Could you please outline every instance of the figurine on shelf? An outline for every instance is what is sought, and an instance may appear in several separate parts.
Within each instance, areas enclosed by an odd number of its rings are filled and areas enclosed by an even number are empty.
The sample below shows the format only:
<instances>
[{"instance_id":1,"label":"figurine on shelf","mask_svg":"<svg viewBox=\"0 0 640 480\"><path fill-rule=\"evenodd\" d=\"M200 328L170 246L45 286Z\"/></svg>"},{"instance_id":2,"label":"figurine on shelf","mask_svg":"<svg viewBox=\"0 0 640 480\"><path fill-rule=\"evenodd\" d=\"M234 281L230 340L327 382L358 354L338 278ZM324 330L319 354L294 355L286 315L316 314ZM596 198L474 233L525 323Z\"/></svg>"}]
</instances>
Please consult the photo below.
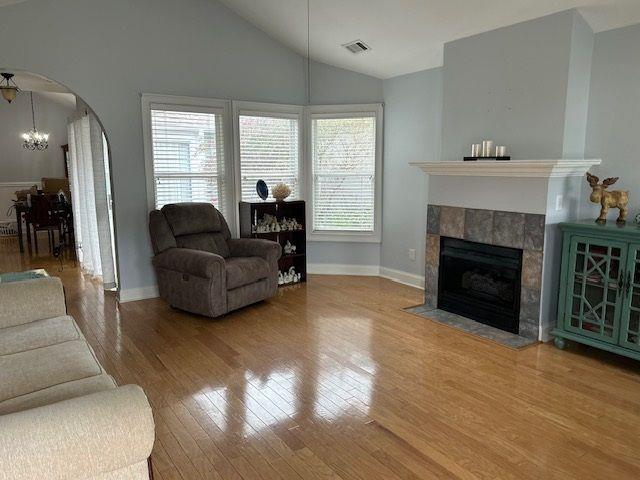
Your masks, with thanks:
<instances>
[{"instance_id":1,"label":"figurine on shelf","mask_svg":"<svg viewBox=\"0 0 640 480\"><path fill-rule=\"evenodd\" d=\"M289 270L287 276L288 274L289 282L292 283L298 282L297 281L297 275L295 271L295 267L291 266Z\"/></svg>"},{"instance_id":2,"label":"figurine on shelf","mask_svg":"<svg viewBox=\"0 0 640 480\"><path fill-rule=\"evenodd\" d=\"M259 233L280 232L280 226L275 215L265 214L263 218L257 221L257 224L251 229L255 233Z\"/></svg>"},{"instance_id":3,"label":"figurine on shelf","mask_svg":"<svg viewBox=\"0 0 640 480\"><path fill-rule=\"evenodd\" d=\"M300 283L302 280L302 274L295 271L295 267L291 266L287 272L279 271L278 276L278 285L280 286L292 284L296 283Z\"/></svg>"},{"instance_id":4,"label":"figurine on shelf","mask_svg":"<svg viewBox=\"0 0 640 480\"><path fill-rule=\"evenodd\" d=\"M598 177L587 172L587 180L592 189L590 197L590 201L594 203L600 203L601 207L600 214L595 223L605 224L608 211L611 208L619 208L619 215L615 223L623 225L626 223L626 216L628 212L628 191L619 190L608 192L605 188L617 182L619 177L606 178L600 184Z\"/></svg>"},{"instance_id":5,"label":"figurine on shelf","mask_svg":"<svg viewBox=\"0 0 640 480\"><path fill-rule=\"evenodd\" d=\"M280 226L282 231L293 231L300 230L302 229L302 225L295 219L292 218L290 219L289 218L285 217L280 220Z\"/></svg>"},{"instance_id":6,"label":"figurine on shelf","mask_svg":"<svg viewBox=\"0 0 640 480\"><path fill-rule=\"evenodd\" d=\"M296 246L291 244L291 243L288 239L284 247L283 248L285 255L292 255L296 253Z\"/></svg>"}]
</instances>

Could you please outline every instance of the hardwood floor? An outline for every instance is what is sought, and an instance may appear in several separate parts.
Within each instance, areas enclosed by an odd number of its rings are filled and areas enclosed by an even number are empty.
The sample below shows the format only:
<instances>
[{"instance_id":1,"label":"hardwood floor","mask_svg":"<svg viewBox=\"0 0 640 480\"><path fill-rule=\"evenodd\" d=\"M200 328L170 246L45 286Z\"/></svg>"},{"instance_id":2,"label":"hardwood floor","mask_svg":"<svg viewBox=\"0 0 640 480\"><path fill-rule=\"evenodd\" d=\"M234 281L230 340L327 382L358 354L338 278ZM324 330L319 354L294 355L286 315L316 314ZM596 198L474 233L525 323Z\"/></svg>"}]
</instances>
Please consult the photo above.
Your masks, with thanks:
<instances>
[{"instance_id":1,"label":"hardwood floor","mask_svg":"<svg viewBox=\"0 0 640 480\"><path fill-rule=\"evenodd\" d=\"M113 294L103 294L100 283L86 278L68 263L61 273L51 260L21 258L10 242L1 246L0 271L43 267L64 280L69 312L76 318L103 365L120 384L137 383L144 388L154 408L158 435L153 454L156 479L275 479L279 478L388 479L640 479L640 363L573 344L562 352L549 345L536 345L517 352L401 311L403 307L420 303L420 291L382 279L369 277L311 276L308 284L282 291L276 298L214 320L174 311L159 299L117 305Z\"/></svg>"}]
</instances>

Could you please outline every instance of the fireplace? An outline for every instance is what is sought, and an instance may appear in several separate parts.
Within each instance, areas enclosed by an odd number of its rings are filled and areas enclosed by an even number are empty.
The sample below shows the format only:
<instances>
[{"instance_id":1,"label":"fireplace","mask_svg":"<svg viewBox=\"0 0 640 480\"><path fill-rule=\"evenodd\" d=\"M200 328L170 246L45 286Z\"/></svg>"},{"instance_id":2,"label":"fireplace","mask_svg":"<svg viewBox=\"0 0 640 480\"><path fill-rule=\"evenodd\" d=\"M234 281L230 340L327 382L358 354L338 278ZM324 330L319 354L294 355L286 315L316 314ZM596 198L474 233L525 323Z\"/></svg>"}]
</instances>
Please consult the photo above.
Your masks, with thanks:
<instances>
[{"instance_id":1,"label":"fireplace","mask_svg":"<svg viewBox=\"0 0 640 480\"><path fill-rule=\"evenodd\" d=\"M522 260L522 250L514 248L493 245L442 236L440 240L440 255L437 305L440 309L464 316L494 327L517 334L519 330Z\"/></svg>"}]
</instances>

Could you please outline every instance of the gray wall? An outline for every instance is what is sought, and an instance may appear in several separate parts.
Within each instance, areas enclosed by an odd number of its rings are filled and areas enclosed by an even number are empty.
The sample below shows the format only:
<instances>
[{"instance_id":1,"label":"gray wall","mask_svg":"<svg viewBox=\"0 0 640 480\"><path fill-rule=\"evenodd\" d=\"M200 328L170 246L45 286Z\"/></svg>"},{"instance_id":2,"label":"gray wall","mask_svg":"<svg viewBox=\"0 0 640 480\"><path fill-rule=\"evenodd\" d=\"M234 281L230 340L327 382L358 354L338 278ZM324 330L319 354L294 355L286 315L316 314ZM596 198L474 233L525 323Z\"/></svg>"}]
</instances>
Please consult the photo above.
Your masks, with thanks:
<instances>
[{"instance_id":1,"label":"gray wall","mask_svg":"<svg viewBox=\"0 0 640 480\"><path fill-rule=\"evenodd\" d=\"M385 137L383 187L383 237L381 266L387 268L422 276L424 272L424 258L427 193L427 176L407 163L414 161L439 161L442 102L442 68L438 68L384 80L385 116ZM408 258L408 249L416 249L417 255L415 262Z\"/></svg>"},{"instance_id":2,"label":"gray wall","mask_svg":"<svg viewBox=\"0 0 640 480\"><path fill-rule=\"evenodd\" d=\"M560 158L563 150L567 81L574 16L579 14L572 10L522 23L447 43L444 49L444 92L442 136L442 157L447 160L460 159L469 152L470 144L486 138L495 140L496 144L506 145L513 158L527 159Z\"/></svg>"},{"instance_id":3,"label":"gray wall","mask_svg":"<svg viewBox=\"0 0 640 480\"><path fill-rule=\"evenodd\" d=\"M311 88L311 94L310 103L315 105L328 104L379 103L383 101L383 80L325 64L312 61L310 66Z\"/></svg>"},{"instance_id":4,"label":"gray wall","mask_svg":"<svg viewBox=\"0 0 640 480\"><path fill-rule=\"evenodd\" d=\"M49 148L44 151L31 151L23 148L21 135L32 128L31 104L28 92L23 92L10 104L0 98L0 183L13 182L25 182L40 181L42 177L64 177L63 153L60 147L67 143L67 119L75 111L67 106L40 94L34 93L34 101L36 116L36 125L39 131L50 134L49 141Z\"/></svg>"},{"instance_id":5,"label":"gray wall","mask_svg":"<svg viewBox=\"0 0 640 480\"><path fill-rule=\"evenodd\" d=\"M379 79L320 63L311 62L310 68L311 86L311 104L332 104L377 103L383 102L383 81ZM381 247L380 243L322 242L309 242L307 247L307 259L313 272L314 264L337 265L353 265L376 266L380 265Z\"/></svg>"},{"instance_id":6,"label":"gray wall","mask_svg":"<svg viewBox=\"0 0 640 480\"><path fill-rule=\"evenodd\" d=\"M587 130L586 155L603 159L602 165L593 171L602 177L619 176L621 180L612 188L629 189L631 214L639 214L640 204L640 148L640 25L632 26L596 34L592 70L588 126ZM586 217L597 216L598 206L589 203L585 200L582 214Z\"/></svg>"},{"instance_id":7,"label":"gray wall","mask_svg":"<svg viewBox=\"0 0 640 480\"><path fill-rule=\"evenodd\" d=\"M571 53L569 61L569 66L567 86L563 147L562 158L574 159L584 157L585 142L588 112L588 104L594 42L594 34L591 28L579 13L575 12L573 16L573 23L571 33Z\"/></svg>"},{"instance_id":8,"label":"gray wall","mask_svg":"<svg viewBox=\"0 0 640 480\"><path fill-rule=\"evenodd\" d=\"M116 237L122 289L134 289L154 285L155 281L150 262L151 253L147 230L147 211L141 118L140 93L144 92L268 102L302 104L306 101L305 60L213 0L111 0L107 2L100 0L33 0L4 7L0 19L0 44L15 47L1 49L0 62L1 67L38 73L66 85L89 104L101 120L110 143L115 204ZM373 82L372 94L364 94L371 86L360 85L349 72L345 92L358 92L357 101L380 99L381 82ZM317 92L327 101L345 101L350 97L341 90L341 81L332 82L332 92ZM327 79L341 75L332 68Z\"/></svg>"}]
</instances>

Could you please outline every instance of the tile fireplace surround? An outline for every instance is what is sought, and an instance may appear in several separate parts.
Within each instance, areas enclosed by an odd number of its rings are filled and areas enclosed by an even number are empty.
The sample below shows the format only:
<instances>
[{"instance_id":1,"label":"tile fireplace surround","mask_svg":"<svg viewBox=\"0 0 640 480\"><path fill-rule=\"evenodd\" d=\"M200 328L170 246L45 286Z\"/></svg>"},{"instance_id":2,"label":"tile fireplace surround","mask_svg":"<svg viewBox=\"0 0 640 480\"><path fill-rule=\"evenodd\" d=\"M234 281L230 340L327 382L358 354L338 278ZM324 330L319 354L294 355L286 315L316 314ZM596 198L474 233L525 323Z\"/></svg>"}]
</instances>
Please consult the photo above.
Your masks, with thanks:
<instances>
[{"instance_id":1,"label":"tile fireplace surround","mask_svg":"<svg viewBox=\"0 0 640 480\"><path fill-rule=\"evenodd\" d=\"M515 248L523 250L522 265L519 328L521 337L537 339L539 335L539 326L545 222L545 215L436 205L429 204L427 211L427 234L425 258L425 307L437 308L439 262L440 258L440 240L441 236L466 240L485 244Z\"/></svg>"},{"instance_id":2,"label":"tile fireplace surround","mask_svg":"<svg viewBox=\"0 0 640 480\"><path fill-rule=\"evenodd\" d=\"M561 245L558 223L577 219L584 197L585 173L592 167L601 164L600 159L481 161L474 162L452 161L410 163L428 174L427 224L425 262L425 305L417 307L423 311L437 309L440 238L444 236L485 244L522 249L521 293L520 297L519 338L524 341L549 340L551 331L556 321ZM467 318L467 323L482 325Z\"/></svg>"}]
</instances>

